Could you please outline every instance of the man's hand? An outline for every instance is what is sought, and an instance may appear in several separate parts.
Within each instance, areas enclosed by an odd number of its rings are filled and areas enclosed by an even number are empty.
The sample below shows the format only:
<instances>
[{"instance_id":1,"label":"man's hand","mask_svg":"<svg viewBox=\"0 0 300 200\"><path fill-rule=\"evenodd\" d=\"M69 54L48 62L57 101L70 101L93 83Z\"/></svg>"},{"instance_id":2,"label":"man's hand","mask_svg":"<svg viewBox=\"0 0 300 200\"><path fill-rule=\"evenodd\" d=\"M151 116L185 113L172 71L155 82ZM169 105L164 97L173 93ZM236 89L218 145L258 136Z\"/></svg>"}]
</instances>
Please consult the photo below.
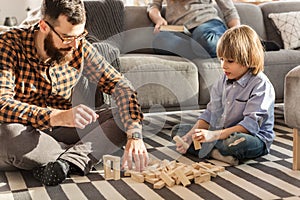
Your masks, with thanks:
<instances>
[{"instance_id":1,"label":"man's hand","mask_svg":"<svg viewBox=\"0 0 300 200\"><path fill-rule=\"evenodd\" d=\"M123 157L122 165L122 169L124 169L126 165L127 165L129 169L132 169L132 157L134 160L135 166L135 170L140 172L144 170L148 165L149 159L148 153L146 149L145 145L142 139L128 139L127 143L125 147L125 151Z\"/></svg>"},{"instance_id":2,"label":"man's hand","mask_svg":"<svg viewBox=\"0 0 300 200\"><path fill-rule=\"evenodd\" d=\"M84 105L81 104L77 106L68 110L53 110L50 115L50 125L53 126L59 126L74 127L78 128L83 129L88 125L96 121L99 116L95 112L95 111L88 107Z\"/></svg>"},{"instance_id":3,"label":"man's hand","mask_svg":"<svg viewBox=\"0 0 300 200\"><path fill-rule=\"evenodd\" d=\"M202 143L203 142L211 142L217 140L219 140L221 135L221 130L212 131L204 129L195 129L195 131L192 137L193 137L193 139Z\"/></svg>"}]
</instances>

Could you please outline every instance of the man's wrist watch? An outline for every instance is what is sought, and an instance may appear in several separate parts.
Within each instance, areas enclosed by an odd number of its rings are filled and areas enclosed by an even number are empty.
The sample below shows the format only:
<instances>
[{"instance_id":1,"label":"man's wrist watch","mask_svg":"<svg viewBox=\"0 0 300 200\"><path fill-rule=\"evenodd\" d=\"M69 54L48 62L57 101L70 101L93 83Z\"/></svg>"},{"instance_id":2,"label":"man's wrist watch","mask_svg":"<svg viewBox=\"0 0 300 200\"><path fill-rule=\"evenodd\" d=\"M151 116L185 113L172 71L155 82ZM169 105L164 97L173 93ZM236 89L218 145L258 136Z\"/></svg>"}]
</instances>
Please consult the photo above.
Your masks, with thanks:
<instances>
[{"instance_id":1,"label":"man's wrist watch","mask_svg":"<svg viewBox=\"0 0 300 200\"><path fill-rule=\"evenodd\" d=\"M129 133L127 136L128 139L142 139L142 134L138 132L134 132L130 135Z\"/></svg>"}]
</instances>

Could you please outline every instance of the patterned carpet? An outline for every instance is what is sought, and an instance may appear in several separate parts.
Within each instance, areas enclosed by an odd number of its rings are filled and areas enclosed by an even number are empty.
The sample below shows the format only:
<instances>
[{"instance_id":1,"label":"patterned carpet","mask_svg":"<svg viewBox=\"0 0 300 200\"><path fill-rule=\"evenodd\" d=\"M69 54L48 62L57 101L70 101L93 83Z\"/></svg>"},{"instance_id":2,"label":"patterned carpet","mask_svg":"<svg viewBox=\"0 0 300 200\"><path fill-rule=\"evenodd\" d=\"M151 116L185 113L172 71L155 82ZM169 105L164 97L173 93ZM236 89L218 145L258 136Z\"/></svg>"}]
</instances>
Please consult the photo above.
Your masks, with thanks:
<instances>
[{"instance_id":1,"label":"patterned carpet","mask_svg":"<svg viewBox=\"0 0 300 200\"><path fill-rule=\"evenodd\" d=\"M103 177L102 165L97 166L95 171L84 177L78 176L72 176L65 182L59 186L51 187L44 187L32 177L30 172L25 171L5 172L0 172L0 200L9 199L23 200L32 199L36 200L55 199L59 200L70 199L115 199L170 199L174 200L181 199L287 199L300 199L300 171L292 171L292 130L285 125L281 106L276 107L276 124L274 128L276 134L276 138L271 148L271 154L254 160L250 160L238 166L232 167L227 166L223 163L211 159L206 161L225 166L226 171L220 173L210 181L199 185L194 183L186 187L181 186L167 187L160 189L153 189L152 184L135 182L130 178L122 176L121 180L115 180L106 181ZM183 112L176 112L152 114L146 114L145 137L144 139L152 159L161 159L176 160L188 164L198 161L196 157L188 157L178 154L169 134L172 126L178 123L193 123L201 111L185 111ZM123 155L121 151L115 155Z\"/></svg>"}]
</instances>

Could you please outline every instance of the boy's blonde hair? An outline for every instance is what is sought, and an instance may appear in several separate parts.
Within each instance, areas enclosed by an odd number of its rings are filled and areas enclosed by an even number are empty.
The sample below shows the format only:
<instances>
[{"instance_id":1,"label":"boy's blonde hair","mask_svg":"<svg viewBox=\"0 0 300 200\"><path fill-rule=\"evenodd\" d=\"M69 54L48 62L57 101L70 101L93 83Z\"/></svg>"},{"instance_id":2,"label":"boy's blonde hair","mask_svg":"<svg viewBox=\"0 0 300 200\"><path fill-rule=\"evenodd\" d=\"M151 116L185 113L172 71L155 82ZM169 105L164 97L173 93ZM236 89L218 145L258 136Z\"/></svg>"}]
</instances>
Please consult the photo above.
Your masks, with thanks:
<instances>
[{"instance_id":1,"label":"boy's blonde hair","mask_svg":"<svg viewBox=\"0 0 300 200\"><path fill-rule=\"evenodd\" d=\"M255 31L250 27L246 25L242 25L235 27L231 28L226 31L219 40L217 46L217 56L220 58L230 59L237 63L252 69L252 73L255 75L264 70L264 49L262 45L259 37Z\"/></svg>"}]
</instances>

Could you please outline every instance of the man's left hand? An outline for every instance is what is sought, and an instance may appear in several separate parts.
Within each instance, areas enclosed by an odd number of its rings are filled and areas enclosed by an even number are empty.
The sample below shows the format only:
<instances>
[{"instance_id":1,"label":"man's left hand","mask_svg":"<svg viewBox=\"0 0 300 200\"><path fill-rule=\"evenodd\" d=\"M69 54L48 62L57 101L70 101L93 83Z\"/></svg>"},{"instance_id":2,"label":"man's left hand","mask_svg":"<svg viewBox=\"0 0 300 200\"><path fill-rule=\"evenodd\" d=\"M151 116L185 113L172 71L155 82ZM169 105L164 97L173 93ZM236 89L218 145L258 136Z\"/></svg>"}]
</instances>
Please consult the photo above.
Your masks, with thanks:
<instances>
[{"instance_id":1,"label":"man's left hand","mask_svg":"<svg viewBox=\"0 0 300 200\"><path fill-rule=\"evenodd\" d=\"M149 161L149 158L147 150L144 143L142 139L128 139L128 140L125 147L125 151L123 156L122 169L124 169L126 165L127 165L129 169L132 169L132 162L134 159L135 169L135 170L140 172L144 170L147 166Z\"/></svg>"}]
</instances>

